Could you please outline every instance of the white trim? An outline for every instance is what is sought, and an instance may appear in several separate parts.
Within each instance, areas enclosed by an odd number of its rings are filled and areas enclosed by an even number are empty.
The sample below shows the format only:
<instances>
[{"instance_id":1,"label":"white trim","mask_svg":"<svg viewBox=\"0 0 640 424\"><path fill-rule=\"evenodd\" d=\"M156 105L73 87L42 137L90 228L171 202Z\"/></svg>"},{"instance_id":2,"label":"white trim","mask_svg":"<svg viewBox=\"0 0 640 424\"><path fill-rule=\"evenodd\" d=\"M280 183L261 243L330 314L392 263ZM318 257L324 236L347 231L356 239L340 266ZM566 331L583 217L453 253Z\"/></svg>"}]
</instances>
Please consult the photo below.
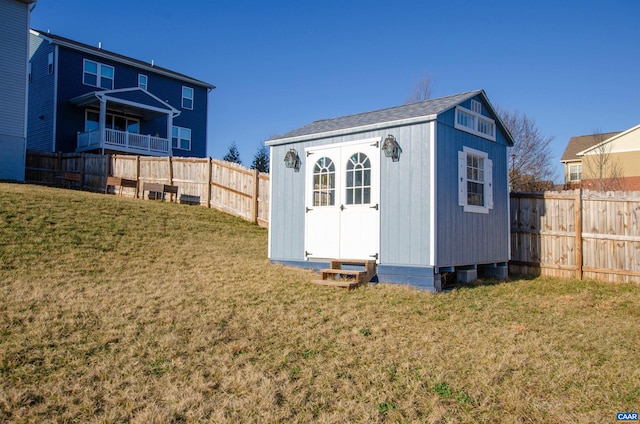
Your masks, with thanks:
<instances>
[{"instance_id":1,"label":"white trim","mask_svg":"<svg viewBox=\"0 0 640 424\"><path fill-rule=\"evenodd\" d=\"M582 156L588 154L589 151L594 150L605 144L613 141L628 134L629 133L634 131L640 128L640 124L629 129L607 139L576 154L576 156ZM623 150L614 152L616 153L622 153L627 152L638 151L636 150Z\"/></svg>"},{"instance_id":2,"label":"white trim","mask_svg":"<svg viewBox=\"0 0 640 424\"><path fill-rule=\"evenodd\" d=\"M307 151L314 151L328 149L347 147L347 146L356 145L367 143L373 143L382 141L382 136L376 136L378 137L373 137L362 139L345 142L322 145L316 146L309 146L304 149L306 157ZM381 146L378 147L381 148Z\"/></svg>"},{"instance_id":3,"label":"white trim","mask_svg":"<svg viewBox=\"0 0 640 424\"><path fill-rule=\"evenodd\" d=\"M113 66L94 61L89 59L83 58L82 84L88 86L111 91L115 89L115 67ZM85 82L84 74L95 75L90 72L86 72L86 63L89 62L96 64L96 85L90 84ZM110 78L112 83L110 88L106 88L101 86L102 71L102 67L108 68L112 68L112 77Z\"/></svg>"},{"instance_id":4,"label":"white trim","mask_svg":"<svg viewBox=\"0 0 640 424\"><path fill-rule=\"evenodd\" d=\"M273 167L273 159L274 155L273 148L269 146L269 168L270 172L269 185L269 205L268 220L269 218L268 227L269 225L268 234L268 258L271 259L272 243L273 232L271 227L273 223L272 217L273 203L273 181L275 178L274 173L275 171ZM304 230L304 221L303 223L303 232ZM211 158L208 159L211 161ZM303 181L306 183L306 180Z\"/></svg>"},{"instance_id":5,"label":"white trim","mask_svg":"<svg viewBox=\"0 0 640 424\"><path fill-rule=\"evenodd\" d=\"M278 139L267 140L264 145L272 146L291 143L295 142L312 140L317 139L349 134L371 130L377 130L386 128L431 121L437 118L436 114L435 114L392 121L382 122L355 127L351 127L347 128L324 132Z\"/></svg>"},{"instance_id":6,"label":"white trim","mask_svg":"<svg viewBox=\"0 0 640 424\"><path fill-rule=\"evenodd\" d=\"M52 148L51 152L56 152L56 146L57 140L56 136L57 128L57 121L58 101L57 103L58 95L58 79L59 71L58 73L59 59L59 47L56 45L54 48L54 64L55 68L54 73L54 81L53 106L53 123L52 127L53 131L52 140Z\"/></svg>"},{"instance_id":7,"label":"white trim","mask_svg":"<svg viewBox=\"0 0 640 424\"><path fill-rule=\"evenodd\" d=\"M430 124L430 160L430 204L431 202L429 224L431 237L429 241L430 245L430 266L436 266L436 250L438 233L436 223L437 204L436 187L437 164L436 155L437 154L436 145L437 121L432 121Z\"/></svg>"},{"instance_id":8,"label":"white trim","mask_svg":"<svg viewBox=\"0 0 640 424\"><path fill-rule=\"evenodd\" d=\"M184 109L188 110L192 110L194 109L195 97L195 90L191 87L186 86L182 86L181 93L181 108ZM191 90L191 98L187 97L186 98L184 94L185 88ZM185 107L184 103L185 99L190 100L191 102L191 107Z\"/></svg>"},{"instance_id":9,"label":"white trim","mask_svg":"<svg viewBox=\"0 0 640 424\"><path fill-rule=\"evenodd\" d=\"M140 73L138 73L138 87L146 91L148 90L148 76L144 74ZM145 80L144 87L142 86L140 81L143 76Z\"/></svg>"},{"instance_id":10,"label":"white trim","mask_svg":"<svg viewBox=\"0 0 640 424\"><path fill-rule=\"evenodd\" d=\"M192 129L187 127L183 127L177 126L173 125L175 126L172 126L170 137L168 137L170 141L171 145L171 149L173 149L185 151L191 151L192 149ZM189 148L187 149L180 147L181 141L182 140L187 140L182 138L181 137L181 130L188 130L189 134ZM173 129L178 129L177 145L175 148L173 145Z\"/></svg>"},{"instance_id":11,"label":"white trim","mask_svg":"<svg viewBox=\"0 0 640 424\"><path fill-rule=\"evenodd\" d=\"M463 150L458 152L458 171L459 187L458 191L459 197L459 205L464 207L464 212L489 214L489 210L493 208L493 193L492 162L488 157L488 153L464 146ZM466 202L468 193L467 186L467 171L466 156L469 154L484 158L484 178L483 182L484 194L484 206L470 205ZM464 163L461 162L464 157Z\"/></svg>"},{"instance_id":12,"label":"white trim","mask_svg":"<svg viewBox=\"0 0 640 424\"><path fill-rule=\"evenodd\" d=\"M104 99L114 102L136 107L143 109L156 111L157 112L167 114L173 114L174 118L180 115L181 111L173 107L153 94L139 87L131 87L127 88L124 88L112 90L98 91L92 92L70 99L71 102L81 106L86 105L79 101L91 98L92 95L99 100ZM116 93L129 92L132 91L141 91L161 104L166 105L167 109L163 109L158 107L153 106L126 100L110 96L111 94Z\"/></svg>"},{"instance_id":13,"label":"white trim","mask_svg":"<svg viewBox=\"0 0 640 424\"><path fill-rule=\"evenodd\" d=\"M150 110L158 112L165 114L171 114L172 110L163 109L148 105L118 98L116 97L112 97L108 95L104 95L102 96L98 96L112 102L131 106L140 107L141 109Z\"/></svg>"},{"instance_id":14,"label":"white trim","mask_svg":"<svg viewBox=\"0 0 640 424\"><path fill-rule=\"evenodd\" d=\"M482 103L476 100L472 99L470 101L471 106L471 110L476 113L480 115L482 110Z\"/></svg>"},{"instance_id":15,"label":"white trim","mask_svg":"<svg viewBox=\"0 0 640 424\"><path fill-rule=\"evenodd\" d=\"M477 113L469 109L465 108L461 106L456 106L455 110L454 123L454 128L464 131L495 142L496 140L496 136L497 128L494 120L486 116ZM474 119L474 128L470 128L463 125L458 124L458 115L460 111L466 114L471 115ZM482 132L477 129L479 125L479 120L483 120L488 122L489 124L493 125L493 134L491 135Z\"/></svg>"}]
</instances>

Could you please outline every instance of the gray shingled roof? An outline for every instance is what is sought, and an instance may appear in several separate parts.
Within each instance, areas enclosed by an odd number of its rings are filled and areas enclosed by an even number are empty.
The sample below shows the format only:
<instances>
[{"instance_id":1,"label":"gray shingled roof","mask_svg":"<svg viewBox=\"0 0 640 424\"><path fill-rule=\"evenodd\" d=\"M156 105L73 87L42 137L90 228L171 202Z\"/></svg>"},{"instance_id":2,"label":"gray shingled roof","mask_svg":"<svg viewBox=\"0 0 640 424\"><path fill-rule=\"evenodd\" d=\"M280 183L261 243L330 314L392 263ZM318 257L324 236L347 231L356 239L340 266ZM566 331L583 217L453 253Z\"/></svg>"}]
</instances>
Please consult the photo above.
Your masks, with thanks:
<instances>
[{"instance_id":1,"label":"gray shingled roof","mask_svg":"<svg viewBox=\"0 0 640 424\"><path fill-rule=\"evenodd\" d=\"M595 134L571 137L561 158L561 162L565 161L580 160L576 153L578 153L620 133L621 132L611 132L609 133Z\"/></svg>"},{"instance_id":2,"label":"gray shingled roof","mask_svg":"<svg viewBox=\"0 0 640 424\"><path fill-rule=\"evenodd\" d=\"M439 114L479 94L484 93L482 89L467 92L439 98L369 112L322 120L316 121L302 127L272 138L266 141L272 141L302 136L365 126L373 124L389 122L406 119Z\"/></svg>"}]
</instances>

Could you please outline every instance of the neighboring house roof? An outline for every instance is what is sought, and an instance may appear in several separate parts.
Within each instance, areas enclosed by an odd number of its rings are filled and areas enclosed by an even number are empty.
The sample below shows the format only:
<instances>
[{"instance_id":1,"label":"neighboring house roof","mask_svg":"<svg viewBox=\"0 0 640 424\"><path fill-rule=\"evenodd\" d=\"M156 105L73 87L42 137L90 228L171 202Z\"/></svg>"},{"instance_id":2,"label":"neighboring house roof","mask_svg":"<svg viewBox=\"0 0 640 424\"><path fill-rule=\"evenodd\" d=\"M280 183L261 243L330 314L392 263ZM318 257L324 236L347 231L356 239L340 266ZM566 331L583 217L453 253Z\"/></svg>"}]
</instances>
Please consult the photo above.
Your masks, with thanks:
<instances>
[{"instance_id":1,"label":"neighboring house roof","mask_svg":"<svg viewBox=\"0 0 640 424\"><path fill-rule=\"evenodd\" d=\"M611 137L620 134L620 132L609 132L611 133L594 134L571 137L561 158L560 162L579 161L580 159L578 153L590 148Z\"/></svg>"},{"instance_id":2,"label":"neighboring house roof","mask_svg":"<svg viewBox=\"0 0 640 424\"><path fill-rule=\"evenodd\" d=\"M47 32L31 29L32 33L41 37L51 43L66 47L71 49L88 53L136 67L144 70L173 78L192 84L206 88L210 90L216 88L213 85L196 79L189 76L136 59L82 43L57 35Z\"/></svg>"},{"instance_id":3,"label":"neighboring house roof","mask_svg":"<svg viewBox=\"0 0 640 424\"><path fill-rule=\"evenodd\" d=\"M640 125L631 128L623 132L617 133L611 133L615 135L613 135L608 137L602 141L584 150L577 153L578 156L582 156L589 153L589 152L602 146L605 144L614 142L614 141L627 135L628 134L640 129ZM640 146L637 146L637 150L640 150Z\"/></svg>"},{"instance_id":4,"label":"neighboring house roof","mask_svg":"<svg viewBox=\"0 0 640 424\"><path fill-rule=\"evenodd\" d=\"M476 90L448 96L369 112L316 121L302 127L267 140L267 145L281 144L307 138L312 135L319 135L328 136L358 129L362 131L381 128L397 125L429 121L435 119L437 115L477 95L481 95L496 118L496 123L506 135L509 144L513 146L513 139L486 97L484 90Z\"/></svg>"}]
</instances>

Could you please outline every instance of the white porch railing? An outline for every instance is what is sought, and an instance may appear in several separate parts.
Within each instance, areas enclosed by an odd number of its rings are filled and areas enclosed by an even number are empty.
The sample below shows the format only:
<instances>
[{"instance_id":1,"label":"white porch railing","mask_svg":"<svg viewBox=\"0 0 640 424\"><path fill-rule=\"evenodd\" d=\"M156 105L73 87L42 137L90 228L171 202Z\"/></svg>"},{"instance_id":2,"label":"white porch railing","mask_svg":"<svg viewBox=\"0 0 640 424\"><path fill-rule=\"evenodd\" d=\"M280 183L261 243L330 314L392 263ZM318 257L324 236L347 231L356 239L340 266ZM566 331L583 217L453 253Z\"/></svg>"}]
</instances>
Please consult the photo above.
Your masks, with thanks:
<instances>
[{"instance_id":1,"label":"white porch railing","mask_svg":"<svg viewBox=\"0 0 640 424\"><path fill-rule=\"evenodd\" d=\"M121 131L110 129L105 129L105 133L104 140L101 140L100 131L97 129L89 131L78 133L78 151L83 151L101 148L111 149L121 151L168 155L170 152L170 147L169 140L164 138Z\"/></svg>"}]
</instances>

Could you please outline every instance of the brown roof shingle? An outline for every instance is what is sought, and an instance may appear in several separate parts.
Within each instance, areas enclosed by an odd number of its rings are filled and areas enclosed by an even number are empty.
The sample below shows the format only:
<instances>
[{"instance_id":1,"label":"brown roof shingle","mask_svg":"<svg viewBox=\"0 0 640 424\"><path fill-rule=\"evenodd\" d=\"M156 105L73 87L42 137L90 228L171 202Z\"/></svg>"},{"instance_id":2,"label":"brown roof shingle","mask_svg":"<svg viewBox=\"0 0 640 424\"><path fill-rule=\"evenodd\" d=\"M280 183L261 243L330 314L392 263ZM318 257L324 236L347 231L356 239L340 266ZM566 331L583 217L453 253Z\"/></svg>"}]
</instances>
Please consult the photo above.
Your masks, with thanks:
<instances>
[{"instance_id":1,"label":"brown roof shingle","mask_svg":"<svg viewBox=\"0 0 640 424\"><path fill-rule=\"evenodd\" d=\"M578 153L620 133L621 132L612 132L608 133L594 134L571 137L561 158L561 162L575 160L579 160Z\"/></svg>"}]
</instances>

